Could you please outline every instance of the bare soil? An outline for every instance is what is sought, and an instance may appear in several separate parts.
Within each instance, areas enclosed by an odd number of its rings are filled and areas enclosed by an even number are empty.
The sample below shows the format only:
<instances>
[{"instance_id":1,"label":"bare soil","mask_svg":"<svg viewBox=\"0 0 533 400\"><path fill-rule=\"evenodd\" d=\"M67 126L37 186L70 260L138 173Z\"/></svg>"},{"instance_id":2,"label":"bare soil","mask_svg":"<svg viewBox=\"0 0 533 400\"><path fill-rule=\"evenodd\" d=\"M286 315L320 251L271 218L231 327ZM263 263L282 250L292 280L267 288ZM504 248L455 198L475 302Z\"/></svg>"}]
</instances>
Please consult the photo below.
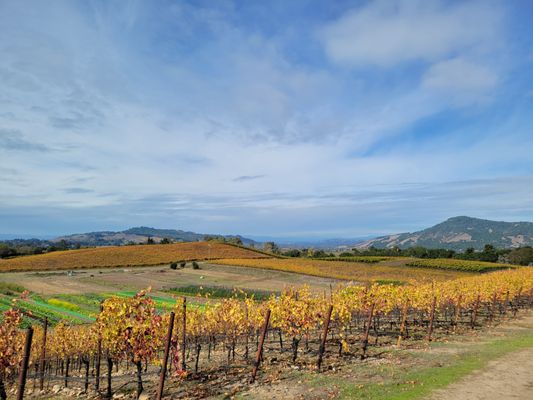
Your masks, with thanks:
<instances>
[{"instance_id":1,"label":"bare soil","mask_svg":"<svg viewBox=\"0 0 533 400\"><path fill-rule=\"evenodd\" d=\"M200 270L194 270L188 266L184 269L171 270L168 265L145 267L123 268L106 268L74 271L69 275L68 271L26 272L7 272L1 274L0 280L19 284L31 291L43 295L101 293L112 292L120 290L140 290L151 286L154 292L173 287L193 285L235 287L245 289L271 291L280 291L287 287L307 284L315 291L329 290L330 286L339 283L336 279L323 278L278 271L200 263Z\"/></svg>"},{"instance_id":2,"label":"bare soil","mask_svg":"<svg viewBox=\"0 0 533 400\"><path fill-rule=\"evenodd\" d=\"M444 389L436 391L430 400L454 400L458 399L467 400L491 400L514 399L533 399L533 348L527 349L512 353L491 362L484 369L467 376Z\"/></svg>"}]
</instances>

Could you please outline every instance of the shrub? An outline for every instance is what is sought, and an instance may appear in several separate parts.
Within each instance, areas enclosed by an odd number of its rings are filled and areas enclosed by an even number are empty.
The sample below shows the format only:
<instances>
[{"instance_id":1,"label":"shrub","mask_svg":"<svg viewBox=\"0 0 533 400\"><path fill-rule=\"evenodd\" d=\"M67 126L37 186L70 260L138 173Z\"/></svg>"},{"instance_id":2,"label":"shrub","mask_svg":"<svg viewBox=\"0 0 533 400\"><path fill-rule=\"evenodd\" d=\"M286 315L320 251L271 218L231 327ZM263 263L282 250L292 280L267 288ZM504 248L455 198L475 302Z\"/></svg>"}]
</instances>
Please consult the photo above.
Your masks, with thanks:
<instances>
[{"instance_id":1,"label":"shrub","mask_svg":"<svg viewBox=\"0 0 533 400\"><path fill-rule=\"evenodd\" d=\"M170 267L172 270L176 270L177 268L177 264L176 262L172 262L170 265Z\"/></svg>"},{"instance_id":2,"label":"shrub","mask_svg":"<svg viewBox=\"0 0 533 400\"><path fill-rule=\"evenodd\" d=\"M193 261L192 264L192 268L195 269L195 270L200 269L199 264L195 261Z\"/></svg>"},{"instance_id":3,"label":"shrub","mask_svg":"<svg viewBox=\"0 0 533 400\"><path fill-rule=\"evenodd\" d=\"M186 262L184 261L180 263L180 268L185 268L186 264Z\"/></svg>"}]
</instances>

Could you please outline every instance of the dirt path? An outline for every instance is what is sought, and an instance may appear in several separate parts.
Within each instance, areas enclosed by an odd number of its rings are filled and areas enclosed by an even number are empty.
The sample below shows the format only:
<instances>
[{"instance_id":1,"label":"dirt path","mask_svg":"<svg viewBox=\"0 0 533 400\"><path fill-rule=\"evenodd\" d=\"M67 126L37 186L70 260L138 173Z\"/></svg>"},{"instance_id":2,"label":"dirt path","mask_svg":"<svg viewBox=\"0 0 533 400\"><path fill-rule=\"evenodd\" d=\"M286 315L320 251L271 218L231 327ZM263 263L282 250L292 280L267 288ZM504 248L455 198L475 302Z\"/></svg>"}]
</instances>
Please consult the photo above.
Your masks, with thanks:
<instances>
[{"instance_id":1,"label":"dirt path","mask_svg":"<svg viewBox=\"0 0 533 400\"><path fill-rule=\"evenodd\" d=\"M512 353L490 362L484 369L471 374L441 390L436 391L430 400L476 400L533 399L533 348L527 348L527 349Z\"/></svg>"}]
</instances>

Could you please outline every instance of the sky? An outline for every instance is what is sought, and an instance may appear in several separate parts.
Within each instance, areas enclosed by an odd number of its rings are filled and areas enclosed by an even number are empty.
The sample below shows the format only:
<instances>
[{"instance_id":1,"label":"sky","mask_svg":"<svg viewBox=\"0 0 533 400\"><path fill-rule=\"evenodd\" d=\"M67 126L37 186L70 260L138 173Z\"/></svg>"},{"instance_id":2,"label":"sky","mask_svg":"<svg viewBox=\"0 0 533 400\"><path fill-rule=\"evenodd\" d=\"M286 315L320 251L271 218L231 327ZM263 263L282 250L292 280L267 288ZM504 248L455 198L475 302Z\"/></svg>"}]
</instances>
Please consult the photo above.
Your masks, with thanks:
<instances>
[{"instance_id":1,"label":"sky","mask_svg":"<svg viewBox=\"0 0 533 400\"><path fill-rule=\"evenodd\" d=\"M502 1L387 0L365 1L172 1L0 0L0 233L50 235L103 230L120 230L140 225L200 232L293 238L355 237L418 230L458 215L510 221L533 220L533 2L526 0Z\"/></svg>"}]
</instances>

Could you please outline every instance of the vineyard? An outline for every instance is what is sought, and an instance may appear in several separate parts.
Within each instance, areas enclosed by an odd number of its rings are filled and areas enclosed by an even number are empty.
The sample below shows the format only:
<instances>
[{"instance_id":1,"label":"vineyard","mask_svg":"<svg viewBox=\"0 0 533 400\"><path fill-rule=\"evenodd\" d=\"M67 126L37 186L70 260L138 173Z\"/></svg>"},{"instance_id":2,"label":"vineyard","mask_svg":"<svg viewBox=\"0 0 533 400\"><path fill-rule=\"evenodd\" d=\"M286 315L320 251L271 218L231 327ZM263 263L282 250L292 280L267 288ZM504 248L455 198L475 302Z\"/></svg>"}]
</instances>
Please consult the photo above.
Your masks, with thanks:
<instances>
[{"instance_id":1,"label":"vineyard","mask_svg":"<svg viewBox=\"0 0 533 400\"><path fill-rule=\"evenodd\" d=\"M157 313L156 301L145 291L129 296L113 296L104 300L94 323L73 326L63 323L48 329L35 319L34 329L21 330L22 316L15 301L12 308L4 312L0 333L0 376L5 379L0 384L0 398L6 398L4 386L20 393L43 389L78 395L95 389L109 397L133 384L138 395L150 390L150 398L161 398L165 390L172 391L172 398L187 397L203 397L216 393L221 388L211 383L221 376L232 377L243 386L243 379L261 379L261 364L276 365L282 370L295 366L307 370L321 371L333 358L352 362L366 359L374 349L389 345L401 346L403 341L438 340L457 332L479 328L514 316L522 310L533 307L533 268L520 268L446 281L415 285L341 285L319 295L312 293L307 287L288 289L261 302L245 294L216 301L207 301L202 308L190 308L184 299L177 299L169 313ZM20 384L16 390L13 383L18 375ZM152 385L157 377L160 384Z\"/></svg>"},{"instance_id":2,"label":"vineyard","mask_svg":"<svg viewBox=\"0 0 533 400\"><path fill-rule=\"evenodd\" d=\"M516 266L507 264L499 264L488 262L453 259L417 259L407 263L406 266L428 268L432 268L446 270L452 270L472 272L478 272L480 273L505 269L517 268Z\"/></svg>"},{"instance_id":3,"label":"vineyard","mask_svg":"<svg viewBox=\"0 0 533 400\"><path fill-rule=\"evenodd\" d=\"M216 260L215 265L228 265L284 271L315 276L362 282L386 282L390 281L408 283L438 281L442 281L471 275L473 271L464 271L412 268L406 267L404 261L396 265L388 264L347 261L330 261L300 258L270 259L224 259Z\"/></svg>"},{"instance_id":4,"label":"vineyard","mask_svg":"<svg viewBox=\"0 0 533 400\"><path fill-rule=\"evenodd\" d=\"M344 257L332 257L316 258L314 259L325 261L344 261L348 262L369 263L369 264L378 263L384 261L388 261L398 259L403 259L400 257L378 256L348 256Z\"/></svg>"},{"instance_id":5,"label":"vineyard","mask_svg":"<svg viewBox=\"0 0 533 400\"><path fill-rule=\"evenodd\" d=\"M264 253L236 246L213 242L193 242L191 243L184 243L160 245L147 245L100 247L75 250L60 251L39 255L26 256L0 260L0 272L22 271L59 270L70 270L82 268L101 267L124 267L133 266L156 265L180 261L207 260L225 258L264 258L269 256Z\"/></svg>"}]
</instances>

